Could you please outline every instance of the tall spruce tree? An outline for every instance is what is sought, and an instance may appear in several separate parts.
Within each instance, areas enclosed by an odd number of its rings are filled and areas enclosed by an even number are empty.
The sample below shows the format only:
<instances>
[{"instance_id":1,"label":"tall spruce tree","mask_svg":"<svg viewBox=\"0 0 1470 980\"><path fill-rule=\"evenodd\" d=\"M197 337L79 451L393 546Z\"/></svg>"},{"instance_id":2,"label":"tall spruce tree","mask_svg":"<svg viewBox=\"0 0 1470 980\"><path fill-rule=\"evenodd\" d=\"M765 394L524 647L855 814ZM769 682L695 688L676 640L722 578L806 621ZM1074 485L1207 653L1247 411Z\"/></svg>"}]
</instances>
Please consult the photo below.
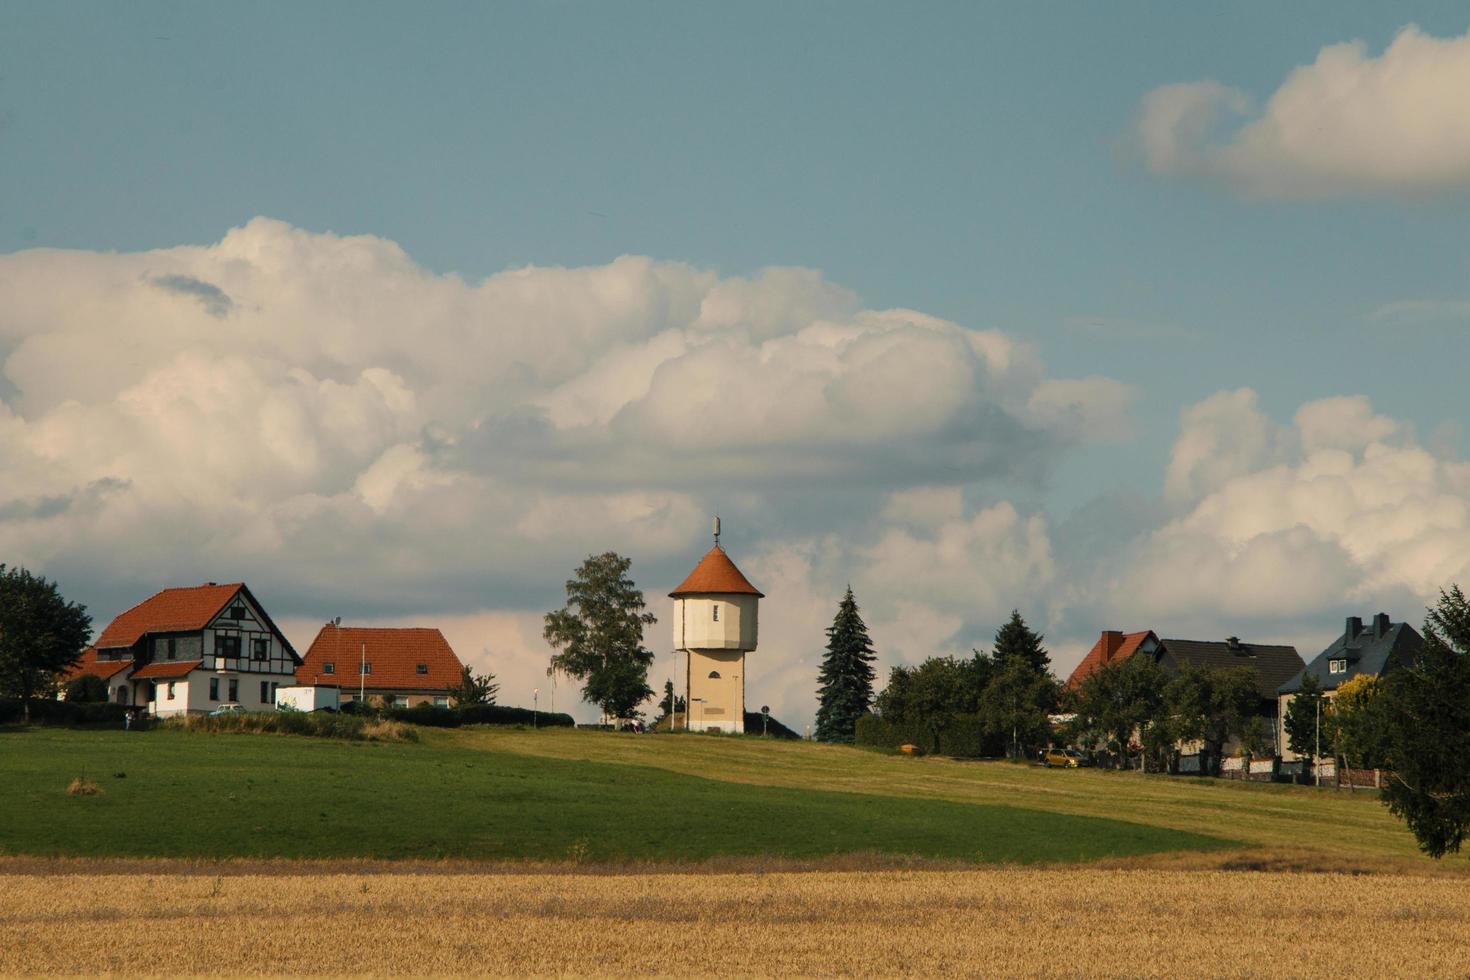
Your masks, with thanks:
<instances>
[{"instance_id":1,"label":"tall spruce tree","mask_svg":"<svg viewBox=\"0 0 1470 980\"><path fill-rule=\"evenodd\" d=\"M828 646L819 673L819 706L816 719L816 739L825 742L853 743L856 720L868 711L874 699L873 684L875 673L872 663L876 660L871 640L850 586L840 603L832 626L827 630Z\"/></svg>"},{"instance_id":2,"label":"tall spruce tree","mask_svg":"<svg viewBox=\"0 0 1470 980\"><path fill-rule=\"evenodd\" d=\"M1018 611L1013 609L1009 620L997 631L992 654L998 665L1003 666L1013 658L1020 658L1036 671L1045 673L1049 670L1050 662L1049 654L1042 644L1044 637L1031 630Z\"/></svg>"}]
</instances>

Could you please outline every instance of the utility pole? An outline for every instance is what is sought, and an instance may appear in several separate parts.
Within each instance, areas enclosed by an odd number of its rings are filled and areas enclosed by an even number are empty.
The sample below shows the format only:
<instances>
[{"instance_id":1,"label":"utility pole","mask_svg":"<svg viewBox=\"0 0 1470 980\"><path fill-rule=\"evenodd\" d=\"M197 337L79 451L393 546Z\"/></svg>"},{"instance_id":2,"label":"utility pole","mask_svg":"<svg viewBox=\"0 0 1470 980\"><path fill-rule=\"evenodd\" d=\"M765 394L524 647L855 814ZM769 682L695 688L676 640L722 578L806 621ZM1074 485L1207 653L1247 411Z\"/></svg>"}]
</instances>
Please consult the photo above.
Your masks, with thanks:
<instances>
[{"instance_id":1,"label":"utility pole","mask_svg":"<svg viewBox=\"0 0 1470 980\"><path fill-rule=\"evenodd\" d=\"M1317 762L1320 758L1320 717L1321 695L1317 694L1315 701L1315 738L1314 757L1312 762L1314 777L1314 785L1320 789L1320 775Z\"/></svg>"}]
</instances>

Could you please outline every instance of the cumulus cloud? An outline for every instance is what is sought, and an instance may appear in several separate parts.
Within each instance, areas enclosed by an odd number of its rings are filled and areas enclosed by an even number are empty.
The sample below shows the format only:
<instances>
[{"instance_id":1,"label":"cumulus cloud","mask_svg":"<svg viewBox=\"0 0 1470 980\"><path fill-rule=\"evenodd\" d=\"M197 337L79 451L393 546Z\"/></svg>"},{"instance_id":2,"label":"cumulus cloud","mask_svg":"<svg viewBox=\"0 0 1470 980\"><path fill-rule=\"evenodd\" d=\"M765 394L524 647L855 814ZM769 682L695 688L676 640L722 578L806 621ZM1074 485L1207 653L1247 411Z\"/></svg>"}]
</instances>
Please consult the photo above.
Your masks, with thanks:
<instances>
[{"instance_id":1,"label":"cumulus cloud","mask_svg":"<svg viewBox=\"0 0 1470 980\"><path fill-rule=\"evenodd\" d=\"M1247 93L1212 80L1164 85L1145 95L1140 110L1136 136L1145 163L1154 174L1215 179L1250 197L1313 197L1357 193L1419 194L1470 187L1470 35L1437 39L1411 25L1403 29L1380 55L1372 55L1361 40L1322 47L1313 63L1294 69L1257 112Z\"/></svg>"},{"instance_id":2,"label":"cumulus cloud","mask_svg":"<svg viewBox=\"0 0 1470 980\"><path fill-rule=\"evenodd\" d=\"M245 578L282 617L453 621L470 656L498 644L545 663L533 625L582 556L611 548L629 554L652 597L688 570L711 510L724 507L749 534L744 553L776 582L810 572L808 590L771 605L773 620L816 631L800 640L773 640L772 678L804 672L847 577L873 593L873 614L905 657L1003 603L1007 582L1040 583L1052 574L1044 520L1003 502L1007 486L1032 486L1066 447L1125 434L1132 389L1106 378L1054 379L1029 346L998 330L975 330L910 309L871 309L814 270L774 268L743 277L630 255L593 268L517 268L474 282L429 272L384 238L317 234L261 217L209 244L127 254L37 249L0 257L0 349L7 392L0 409L0 555L60 577L104 617L164 585ZM475 623L504 642L473 641Z\"/></svg>"},{"instance_id":3,"label":"cumulus cloud","mask_svg":"<svg viewBox=\"0 0 1470 980\"><path fill-rule=\"evenodd\" d=\"M1115 608L1144 616L1189 618L1202 615L1297 622L1345 604L1390 608L1414 621L1421 606L1449 582L1470 580L1470 465L1419 446L1408 426L1376 413L1362 396L1326 399L1302 405L1290 426L1276 426L1255 409L1253 391L1220 393L1185 411L1174 462L1204 460L1204 447L1221 447L1220 466L1180 465L1190 504L1184 514L1145 536L1122 564L1125 571L1109 584Z\"/></svg>"}]
</instances>

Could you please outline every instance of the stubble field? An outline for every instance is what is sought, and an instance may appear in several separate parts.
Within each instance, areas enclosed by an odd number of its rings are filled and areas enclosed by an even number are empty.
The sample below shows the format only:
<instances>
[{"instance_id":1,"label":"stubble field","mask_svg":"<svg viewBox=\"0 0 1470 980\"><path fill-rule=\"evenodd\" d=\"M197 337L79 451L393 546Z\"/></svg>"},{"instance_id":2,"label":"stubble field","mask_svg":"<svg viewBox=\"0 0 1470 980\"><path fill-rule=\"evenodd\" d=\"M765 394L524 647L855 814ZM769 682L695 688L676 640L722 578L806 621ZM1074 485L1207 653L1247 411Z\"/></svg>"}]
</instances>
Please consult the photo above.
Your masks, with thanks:
<instances>
[{"instance_id":1,"label":"stubble field","mask_svg":"<svg viewBox=\"0 0 1470 980\"><path fill-rule=\"evenodd\" d=\"M716 874L238 874L0 875L0 972L201 974L354 973L605 975L741 975L1340 976L1345 975L1446 976L1470 973L1470 898L1462 878L1442 877L1075 868Z\"/></svg>"}]
</instances>

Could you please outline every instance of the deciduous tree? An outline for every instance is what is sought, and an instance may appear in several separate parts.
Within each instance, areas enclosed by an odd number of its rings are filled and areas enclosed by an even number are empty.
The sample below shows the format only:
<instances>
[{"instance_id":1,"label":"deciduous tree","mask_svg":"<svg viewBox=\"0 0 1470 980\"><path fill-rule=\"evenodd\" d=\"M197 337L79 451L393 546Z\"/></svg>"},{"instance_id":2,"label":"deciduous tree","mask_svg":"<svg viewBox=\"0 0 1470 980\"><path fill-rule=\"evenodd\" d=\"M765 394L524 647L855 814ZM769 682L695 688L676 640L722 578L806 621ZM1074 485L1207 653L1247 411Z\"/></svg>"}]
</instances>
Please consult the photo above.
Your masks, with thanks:
<instances>
[{"instance_id":1,"label":"deciduous tree","mask_svg":"<svg viewBox=\"0 0 1470 980\"><path fill-rule=\"evenodd\" d=\"M1138 654L1107 664L1091 674L1081 683L1075 698L1079 730L1100 733L1109 748L1120 758L1127 758L1133 738L1160 718L1163 690L1166 680L1163 670L1147 654Z\"/></svg>"},{"instance_id":2,"label":"deciduous tree","mask_svg":"<svg viewBox=\"0 0 1470 980\"><path fill-rule=\"evenodd\" d=\"M1253 671L1244 667L1203 667L1187 664L1165 686L1163 694L1164 710L1168 717L1172 734L1176 740L1201 742L1213 765L1217 766L1225 743L1232 737L1243 733L1261 700Z\"/></svg>"},{"instance_id":3,"label":"deciduous tree","mask_svg":"<svg viewBox=\"0 0 1470 980\"><path fill-rule=\"evenodd\" d=\"M654 693L647 683L647 672L655 656L643 646L643 627L656 623L656 617L647 611L643 595L628 575L631 561L613 552L588 557L566 584L566 607L546 614L543 636L556 651L551 658L551 669L583 681L583 699L598 706L605 715L614 719L632 716L640 704Z\"/></svg>"},{"instance_id":4,"label":"deciduous tree","mask_svg":"<svg viewBox=\"0 0 1470 980\"><path fill-rule=\"evenodd\" d=\"M64 600L55 584L22 568L9 569L0 563L0 697L19 698L23 703L24 717L29 721L30 701L41 692L54 690L59 673L78 661L91 633L91 619L84 606Z\"/></svg>"}]
</instances>

